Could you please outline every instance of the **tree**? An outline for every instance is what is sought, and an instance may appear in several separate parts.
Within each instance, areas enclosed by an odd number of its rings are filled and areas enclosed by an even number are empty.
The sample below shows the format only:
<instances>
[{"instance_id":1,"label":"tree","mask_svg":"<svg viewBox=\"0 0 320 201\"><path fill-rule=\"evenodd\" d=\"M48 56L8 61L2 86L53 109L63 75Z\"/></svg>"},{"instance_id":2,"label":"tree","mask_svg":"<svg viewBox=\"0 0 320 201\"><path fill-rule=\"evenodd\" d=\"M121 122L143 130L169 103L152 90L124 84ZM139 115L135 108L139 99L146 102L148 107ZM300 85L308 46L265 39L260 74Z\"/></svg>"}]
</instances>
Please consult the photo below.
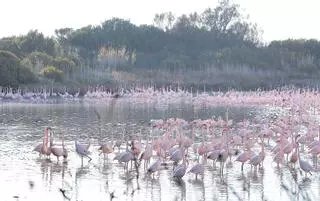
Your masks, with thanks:
<instances>
[{"instance_id":1,"label":"tree","mask_svg":"<svg viewBox=\"0 0 320 201\"><path fill-rule=\"evenodd\" d=\"M43 52L40 52L36 51L29 54L21 61L22 65L26 67L36 74L40 72L44 67L48 65L52 65L55 58Z\"/></svg>"},{"instance_id":2,"label":"tree","mask_svg":"<svg viewBox=\"0 0 320 201\"><path fill-rule=\"evenodd\" d=\"M52 80L56 82L61 82L63 79L63 72L57 68L53 66L46 66L45 68L41 70L40 75L41 75L47 78L48 79Z\"/></svg>"},{"instance_id":3,"label":"tree","mask_svg":"<svg viewBox=\"0 0 320 201\"><path fill-rule=\"evenodd\" d=\"M157 27L163 30L168 31L172 28L173 25L175 20L175 16L171 13L173 12L166 12L164 13L156 14L153 21L156 26Z\"/></svg>"},{"instance_id":4,"label":"tree","mask_svg":"<svg viewBox=\"0 0 320 201\"><path fill-rule=\"evenodd\" d=\"M72 54L74 52L70 43L70 39L74 31L72 28L62 28L60 29L56 29L55 32L56 38L59 44L60 51L60 55L62 55L64 56Z\"/></svg>"},{"instance_id":5,"label":"tree","mask_svg":"<svg viewBox=\"0 0 320 201\"><path fill-rule=\"evenodd\" d=\"M75 62L70 59L66 57L56 57L53 62L56 67L68 75L72 74L73 71L76 66Z\"/></svg>"},{"instance_id":6,"label":"tree","mask_svg":"<svg viewBox=\"0 0 320 201\"><path fill-rule=\"evenodd\" d=\"M0 50L0 86L17 86L18 84L17 78L18 76L19 62L19 58L14 54L12 52Z\"/></svg>"},{"instance_id":7,"label":"tree","mask_svg":"<svg viewBox=\"0 0 320 201\"><path fill-rule=\"evenodd\" d=\"M31 71L24 67L20 65L20 60L16 55L11 52L2 50L0 50L0 86L5 86L16 87L20 84L26 84L36 82L36 78L35 78L34 74L31 73Z\"/></svg>"},{"instance_id":8,"label":"tree","mask_svg":"<svg viewBox=\"0 0 320 201\"><path fill-rule=\"evenodd\" d=\"M18 42L18 44L21 50L22 53L23 51L23 55L27 55L33 52L44 52L49 55L55 55L55 42L52 38L44 37L43 33L40 33L36 30L31 30L25 36L19 37Z\"/></svg>"}]
</instances>

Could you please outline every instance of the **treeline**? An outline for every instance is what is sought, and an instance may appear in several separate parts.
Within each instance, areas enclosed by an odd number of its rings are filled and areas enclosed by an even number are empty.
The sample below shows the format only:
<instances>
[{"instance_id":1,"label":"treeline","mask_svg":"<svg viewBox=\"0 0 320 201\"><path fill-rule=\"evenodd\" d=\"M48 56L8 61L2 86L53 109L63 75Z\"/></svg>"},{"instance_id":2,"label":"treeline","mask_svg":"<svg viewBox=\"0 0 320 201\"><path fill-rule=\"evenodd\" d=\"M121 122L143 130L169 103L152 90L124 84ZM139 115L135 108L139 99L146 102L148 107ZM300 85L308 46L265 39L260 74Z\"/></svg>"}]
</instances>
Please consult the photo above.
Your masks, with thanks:
<instances>
[{"instance_id":1,"label":"treeline","mask_svg":"<svg viewBox=\"0 0 320 201\"><path fill-rule=\"evenodd\" d=\"M170 12L155 14L154 25L134 25L130 21L117 18L110 19L96 26L91 25L78 29L66 28L56 29L54 37L48 37L34 29L25 35L8 37L0 39L0 86L14 86L33 84L46 84L61 83L65 85L75 85L79 84L92 85L98 84L141 83L147 82L159 84L167 84L174 83L190 85L203 84L214 87L239 87L239 82L243 88L269 87L268 82L275 82L280 81L289 85L291 80L315 78L319 74L320 62L320 42L316 40L296 40L274 41L266 45L261 43L261 33L255 24L241 13L238 5L228 0L223 0L214 8L209 8L200 13L193 13L176 16ZM243 76L239 81L235 81L234 76L238 76L241 71ZM222 80L214 82L212 78L222 79L219 73L226 75ZM259 78L254 79L259 74Z\"/></svg>"}]
</instances>

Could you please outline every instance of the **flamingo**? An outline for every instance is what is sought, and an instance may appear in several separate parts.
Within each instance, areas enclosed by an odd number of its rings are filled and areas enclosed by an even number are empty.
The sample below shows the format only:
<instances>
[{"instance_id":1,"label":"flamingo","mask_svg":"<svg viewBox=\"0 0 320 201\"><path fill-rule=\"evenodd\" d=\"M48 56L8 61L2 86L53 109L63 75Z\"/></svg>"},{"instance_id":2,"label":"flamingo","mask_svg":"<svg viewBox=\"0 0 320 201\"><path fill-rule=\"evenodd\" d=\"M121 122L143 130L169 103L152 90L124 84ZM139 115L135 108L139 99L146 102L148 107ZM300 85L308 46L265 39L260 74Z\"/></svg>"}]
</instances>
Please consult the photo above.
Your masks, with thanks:
<instances>
[{"instance_id":1,"label":"flamingo","mask_svg":"<svg viewBox=\"0 0 320 201\"><path fill-rule=\"evenodd\" d=\"M129 161L133 160L135 157L133 153L129 150L128 149L119 156L118 160L120 163L124 162L125 164L125 169L128 170L128 165Z\"/></svg>"},{"instance_id":2,"label":"flamingo","mask_svg":"<svg viewBox=\"0 0 320 201\"><path fill-rule=\"evenodd\" d=\"M51 127L46 127L45 130L45 132L43 140L43 144L40 150L40 153L47 156L49 158L50 158L51 152L51 147L53 144L52 132L51 132L50 133L50 143L48 147L49 140L47 139L49 138L48 134L49 130L51 131Z\"/></svg>"},{"instance_id":3,"label":"flamingo","mask_svg":"<svg viewBox=\"0 0 320 201\"><path fill-rule=\"evenodd\" d=\"M144 153L143 151L141 154L139 159L140 163L143 159L144 161L144 168L146 168L150 161L150 159L152 156L152 147L147 143Z\"/></svg>"},{"instance_id":4,"label":"flamingo","mask_svg":"<svg viewBox=\"0 0 320 201\"><path fill-rule=\"evenodd\" d=\"M173 173L173 177L179 179L177 180L183 179L181 178L185 175L187 167L185 159L184 158L183 162L176 167L174 168Z\"/></svg>"},{"instance_id":5,"label":"flamingo","mask_svg":"<svg viewBox=\"0 0 320 201\"><path fill-rule=\"evenodd\" d=\"M89 145L83 144L81 144L77 141L75 141L75 144L76 152L81 158L81 163L83 166L83 157L87 157L89 159L88 161L89 163L92 159L93 158L89 157L89 153L90 154L88 150L90 146L91 142L90 144L90 140L88 144Z\"/></svg>"},{"instance_id":6,"label":"flamingo","mask_svg":"<svg viewBox=\"0 0 320 201\"><path fill-rule=\"evenodd\" d=\"M159 159L157 160L149 166L147 170L148 174L153 174L154 177L154 174L159 168L161 164L161 160Z\"/></svg>"},{"instance_id":7,"label":"flamingo","mask_svg":"<svg viewBox=\"0 0 320 201\"><path fill-rule=\"evenodd\" d=\"M112 153L114 150L112 146L112 143L110 142L108 142L100 146L98 150L102 151L100 152L99 157L102 153L104 156L104 160L105 158L105 156L106 154L108 159L108 154Z\"/></svg>"},{"instance_id":8,"label":"flamingo","mask_svg":"<svg viewBox=\"0 0 320 201\"><path fill-rule=\"evenodd\" d=\"M311 164L306 161L302 160L300 156L299 145L298 141L297 144L298 147L297 149L298 155L298 159L300 168L305 172L305 175L306 177L308 172L311 176L312 175L311 171L313 171L313 168ZM301 135L296 136L298 137Z\"/></svg>"},{"instance_id":9,"label":"flamingo","mask_svg":"<svg viewBox=\"0 0 320 201\"><path fill-rule=\"evenodd\" d=\"M224 163L226 162L228 155L228 151L227 151L223 149L221 150L220 150L217 160L218 161L220 162L220 173L223 174L224 167Z\"/></svg>"},{"instance_id":10,"label":"flamingo","mask_svg":"<svg viewBox=\"0 0 320 201\"><path fill-rule=\"evenodd\" d=\"M290 159L290 163L294 164L293 165L294 168L295 166L295 164L298 160L297 148L295 148L291 155Z\"/></svg>"},{"instance_id":11,"label":"flamingo","mask_svg":"<svg viewBox=\"0 0 320 201\"><path fill-rule=\"evenodd\" d=\"M249 164L252 164L250 165L254 166L254 167L256 171L256 167L259 165L260 167L260 164L263 168L263 162L265 157L264 146L264 139L263 137L259 138L261 139L261 152L257 155L252 156L250 159Z\"/></svg>"},{"instance_id":12,"label":"flamingo","mask_svg":"<svg viewBox=\"0 0 320 201\"><path fill-rule=\"evenodd\" d=\"M40 157L42 156L40 155L46 155L43 153L44 149L44 144L48 144L48 131L52 129L50 127L46 127L45 130L43 137L43 142L37 145L33 150L34 151L38 152ZM50 140L50 144L53 144L53 142L52 143L51 141L53 141L53 139L54 138L50 138Z\"/></svg>"},{"instance_id":13,"label":"flamingo","mask_svg":"<svg viewBox=\"0 0 320 201\"><path fill-rule=\"evenodd\" d=\"M201 164L199 163L199 159L198 159L196 164L192 166L192 167L188 172L188 173L192 173L195 174L195 178L197 181L197 177L199 173L202 177L203 180L204 175L204 164L203 166L205 159L204 161L203 159Z\"/></svg>"},{"instance_id":14,"label":"flamingo","mask_svg":"<svg viewBox=\"0 0 320 201\"><path fill-rule=\"evenodd\" d=\"M174 161L174 168L178 163L178 162L184 158L184 149L182 146L181 148L177 148L172 154L171 153L170 160Z\"/></svg>"},{"instance_id":15,"label":"flamingo","mask_svg":"<svg viewBox=\"0 0 320 201\"><path fill-rule=\"evenodd\" d=\"M240 162L242 163L241 167L241 171L243 171L243 167L245 162L247 162L252 156L252 154L249 147L248 150L245 151L239 155L236 159L236 161Z\"/></svg>"},{"instance_id":16,"label":"flamingo","mask_svg":"<svg viewBox=\"0 0 320 201\"><path fill-rule=\"evenodd\" d=\"M213 167L215 167L215 163L219 156L220 152L220 150L214 150L210 152L209 151L207 158L208 159L213 160Z\"/></svg>"},{"instance_id":17,"label":"flamingo","mask_svg":"<svg viewBox=\"0 0 320 201\"><path fill-rule=\"evenodd\" d=\"M53 155L57 157L57 161L59 161L59 157L62 156L63 156L64 159L66 159L68 155L68 153L64 145L64 136L62 132L62 146L61 148L56 146L51 147L51 151ZM52 137L53 138L54 138L53 134Z\"/></svg>"}]
</instances>

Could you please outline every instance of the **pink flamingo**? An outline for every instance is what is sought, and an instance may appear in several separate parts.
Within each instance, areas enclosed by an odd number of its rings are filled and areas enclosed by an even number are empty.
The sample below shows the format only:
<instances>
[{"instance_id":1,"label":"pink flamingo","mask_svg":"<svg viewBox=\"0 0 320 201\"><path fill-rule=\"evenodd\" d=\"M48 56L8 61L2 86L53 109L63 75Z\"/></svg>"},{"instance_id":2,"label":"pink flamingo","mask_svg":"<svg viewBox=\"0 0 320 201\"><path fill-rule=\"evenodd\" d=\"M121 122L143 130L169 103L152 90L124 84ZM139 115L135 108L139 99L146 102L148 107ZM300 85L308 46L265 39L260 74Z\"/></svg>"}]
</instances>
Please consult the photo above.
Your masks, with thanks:
<instances>
[{"instance_id":1,"label":"pink flamingo","mask_svg":"<svg viewBox=\"0 0 320 201\"><path fill-rule=\"evenodd\" d=\"M50 158L51 153L51 149L52 143L53 143L51 139L54 139L52 138L52 134L50 131L50 143L48 146L49 141L48 143L49 139L48 141L49 136L48 135L48 131L52 129L50 127L46 127L48 128L45 128L45 132L43 140L43 144L40 151L41 153L42 154Z\"/></svg>"},{"instance_id":2,"label":"pink flamingo","mask_svg":"<svg viewBox=\"0 0 320 201\"><path fill-rule=\"evenodd\" d=\"M51 147L51 151L53 155L57 157L57 161L59 161L59 157L63 156L64 159L66 159L68 155L68 153L64 145L64 135L62 132L62 146L61 148L56 146Z\"/></svg>"},{"instance_id":3,"label":"pink flamingo","mask_svg":"<svg viewBox=\"0 0 320 201\"><path fill-rule=\"evenodd\" d=\"M260 140L261 138L261 152L257 155L252 156L249 162L249 165L250 163L253 167L254 166L255 171L256 171L258 164L260 167L260 164L263 168L263 161L265 157L264 146L264 141L263 139L265 138L261 137Z\"/></svg>"},{"instance_id":4,"label":"pink flamingo","mask_svg":"<svg viewBox=\"0 0 320 201\"><path fill-rule=\"evenodd\" d=\"M199 163L199 160L196 161L198 162L194 165L192 167L188 172L188 173L192 173L195 174L195 178L197 181L197 177L199 173L202 177L203 180L204 175L204 164L203 166L204 160L202 160L202 164Z\"/></svg>"},{"instance_id":5,"label":"pink flamingo","mask_svg":"<svg viewBox=\"0 0 320 201\"><path fill-rule=\"evenodd\" d=\"M242 163L241 167L241 171L243 171L243 167L245 163L246 162L253 156L253 152L251 150L251 142L254 142L252 141L247 141L246 144L246 150L237 157L235 161L237 161Z\"/></svg>"},{"instance_id":6,"label":"pink flamingo","mask_svg":"<svg viewBox=\"0 0 320 201\"><path fill-rule=\"evenodd\" d=\"M46 127L45 130L43 137L43 142L37 145L33 150L34 151L38 152L40 157L42 156L40 155L47 155L43 153L44 151L44 144L48 144L48 130L52 129L50 127ZM53 141L53 138L50 138L50 141L51 145L52 144L54 143L52 142L51 141Z\"/></svg>"},{"instance_id":7,"label":"pink flamingo","mask_svg":"<svg viewBox=\"0 0 320 201\"><path fill-rule=\"evenodd\" d=\"M298 160L297 148L295 148L291 155L290 159L290 163L294 165L292 166L295 167L295 165Z\"/></svg>"}]
</instances>

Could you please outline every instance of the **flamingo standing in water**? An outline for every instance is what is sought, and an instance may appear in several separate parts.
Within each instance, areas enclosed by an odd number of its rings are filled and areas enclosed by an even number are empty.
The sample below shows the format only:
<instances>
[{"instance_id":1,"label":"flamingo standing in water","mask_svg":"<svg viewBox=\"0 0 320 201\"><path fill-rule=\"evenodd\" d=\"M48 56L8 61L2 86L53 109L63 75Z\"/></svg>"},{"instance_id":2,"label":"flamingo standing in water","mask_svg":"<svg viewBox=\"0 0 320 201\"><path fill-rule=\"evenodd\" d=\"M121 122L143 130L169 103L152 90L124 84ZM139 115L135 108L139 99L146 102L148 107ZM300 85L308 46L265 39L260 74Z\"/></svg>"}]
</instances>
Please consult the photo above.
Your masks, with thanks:
<instances>
[{"instance_id":1,"label":"flamingo standing in water","mask_svg":"<svg viewBox=\"0 0 320 201\"><path fill-rule=\"evenodd\" d=\"M298 141L297 143L297 147L298 159L300 167L305 173L305 175L306 177L308 172L311 176L313 174L310 172L314 170L311 164L306 161L302 160L300 156L299 145ZM297 135L297 137L296 138L300 136L301 135Z\"/></svg>"},{"instance_id":2,"label":"flamingo standing in water","mask_svg":"<svg viewBox=\"0 0 320 201\"><path fill-rule=\"evenodd\" d=\"M161 164L161 159L157 159L156 161L149 166L147 170L148 174L152 174L154 177L154 174L159 168Z\"/></svg>"},{"instance_id":3,"label":"flamingo standing in water","mask_svg":"<svg viewBox=\"0 0 320 201\"><path fill-rule=\"evenodd\" d=\"M199 173L202 177L203 180L204 175L204 161L205 161L203 158L202 163L199 163L199 159L198 159L196 164L192 166L192 167L188 172L188 173L192 173L195 174L195 178L197 181L197 177Z\"/></svg>"},{"instance_id":4,"label":"flamingo standing in water","mask_svg":"<svg viewBox=\"0 0 320 201\"><path fill-rule=\"evenodd\" d=\"M125 163L125 167L124 167L128 172L128 165L129 161L131 161L135 159L134 153L132 153L132 151L128 149L124 152L120 153L121 155L118 160L121 164L123 162Z\"/></svg>"},{"instance_id":5,"label":"flamingo standing in water","mask_svg":"<svg viewBox=\"0 0 320 201\"><path fill-rule=\"evenodd\" d=\"M104 144L100 146L101 147L97 150L101 150L101 153L99 155L103 154L104 156L104 160L105 158L106 154L108 159L108 154L112 153L114 150L112 144L112 142L108 142Z\"/></svg>"},{"instance_id":6,"label":"flamingo standing in water","mask_svg":"<svg viewBox=\"0 0 320 201\"><path fill-rule=\"evenodd\" d=\"M45 130L43 137L43 142L37 145L33 150L34 151L38 152L40 157L42 156L40 155L47 155L48 157L48 153L50 155L51 154L51 150L49 146L48 146L49 133L48 133L51 129L50 127L46 127ZM51 136L51 131L50 133L50 144L53 145L53 138ZM50 154L49 153L50 152Z\"/></svg>"},{"instance_id":7,"label":"flamingo standing in water","mask_svg":"<svg viewBox=\"0 0 320 201\"><path fill-rule=\"evenodd\" d=\"M173 173L173 177L179 179L177 180L183 179L181 178L185 175L187 167L186 160L184 156L183 158L183 162L174 168ZM184 154L184 151L183 152Z\"/></svg>"},{"instance_id":8,"label":"flamingo standing in water","mask_svg":"<svg viewBox=\"0 0 320 201\"><path fill-rule=\"evenodd\" d=\"M148 141L145 148L145 151L141 153L139 160L140 164L143 159L144 161L144 168L146 168L149 164L150 160L152 156L152 148L148 143Z\"/></svg>"},{"instance_id":9,"label":"flamingo standing in water","mask_svg":"<svg viewBox=\"0 0 320 201\"><path fill-rule=\"evenodd\" d=\"M64 159L66 159L68 155L67 149L65 148L64 143L64 135L62 132L62 147L52 146L51 149L52 154L57 157L57 161L59 161L59 157L63 156ZM52 134L52 139L54 139L54 137ZM52 141L53 143L53 140Z\"/></svg>"},{"instance_id":10,"label":"flamingo standing in water","mask_svg":"<svg viewBox=\"0 0 320 201\"><path fill-rule=\"evenodd\" d=\"M91 142L90 144L90 140L89 142L86 146L86 144L81 144L77 141L75 141L75 146L77 154L81 157L81 163L83 166L83 157L87 157L89 159L88 161L89 163L92 159L93 158L89 157L89 153L90 154L88 150L90 146Z\"/></svg>"}]
</instances>

